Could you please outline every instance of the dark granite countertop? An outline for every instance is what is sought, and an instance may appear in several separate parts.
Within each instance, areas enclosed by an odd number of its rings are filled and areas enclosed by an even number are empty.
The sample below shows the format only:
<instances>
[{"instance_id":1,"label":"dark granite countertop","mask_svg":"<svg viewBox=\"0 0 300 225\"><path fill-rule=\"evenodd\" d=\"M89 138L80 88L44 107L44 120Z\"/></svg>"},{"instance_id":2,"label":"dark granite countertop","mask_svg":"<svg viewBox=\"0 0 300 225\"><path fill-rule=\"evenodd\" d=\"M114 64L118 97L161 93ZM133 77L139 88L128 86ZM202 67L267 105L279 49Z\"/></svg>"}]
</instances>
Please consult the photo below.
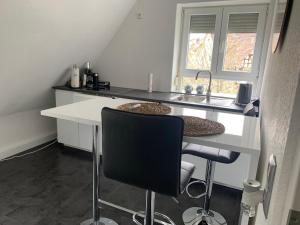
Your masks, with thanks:
<instances>
[{"instance_id":1,"label":"dark granite countertop","mask_svg":"<svg viewBox=\"0 0 300 225\"><path fill-rule=\"evenodd\" d=\"M148 101L166 103L173 104L190 107L208 108L233 112L242 113L244 108L233 103L233 99L229 98L211 97L211 101L209 102L204 101L199 103L178 100L177 97L184 95L185 94L173 92L159 92L155 91L151 93L144 90L132 89L128 88L116 87L110 87L110 89L91 90L83 88L75 89L70 87L64 86L55 86L54 89L59 90L69 91L76 92L84 94L100 96L116 97L132 99L144 101Z\"/></svg>"}]
</instances>

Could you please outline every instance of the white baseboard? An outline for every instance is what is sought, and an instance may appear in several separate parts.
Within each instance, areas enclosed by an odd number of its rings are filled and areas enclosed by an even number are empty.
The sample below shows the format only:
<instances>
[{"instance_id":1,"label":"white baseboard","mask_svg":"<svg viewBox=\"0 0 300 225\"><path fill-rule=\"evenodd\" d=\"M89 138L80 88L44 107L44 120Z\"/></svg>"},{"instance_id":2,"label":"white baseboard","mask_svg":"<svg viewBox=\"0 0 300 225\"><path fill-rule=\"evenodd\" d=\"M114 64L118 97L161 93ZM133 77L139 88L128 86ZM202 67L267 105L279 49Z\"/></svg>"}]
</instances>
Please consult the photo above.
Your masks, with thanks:
<instances>
[{"instance_id":1,"label":"white baseboard","mask_svg":"<svg viewBox=\"0 0 300 225\"><path fill-rule=\"evenodd\" d=\"M35 137L31 139L23 140L15 143L11 145L0 148L0 160L14 155L22 152L37 146L57 138L57 134L56 131L53 131L53 132Z\"/></svg>"}]
</instances>

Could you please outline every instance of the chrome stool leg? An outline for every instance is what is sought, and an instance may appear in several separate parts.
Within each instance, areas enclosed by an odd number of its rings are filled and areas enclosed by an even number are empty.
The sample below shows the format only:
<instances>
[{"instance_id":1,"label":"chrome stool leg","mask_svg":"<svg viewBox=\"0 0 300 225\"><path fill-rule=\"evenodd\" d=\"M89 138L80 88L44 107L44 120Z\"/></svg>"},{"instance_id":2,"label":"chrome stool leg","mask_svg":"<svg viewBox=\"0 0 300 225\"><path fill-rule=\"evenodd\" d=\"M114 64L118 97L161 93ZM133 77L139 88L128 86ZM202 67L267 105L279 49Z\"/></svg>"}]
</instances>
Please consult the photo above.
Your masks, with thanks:
<instances>
[{"instance_id":1,"label":"chrome stool leg","mask_svg":"<svg viewBox=\"0 0 300 225\"><path fill-rule=\"evenodd\" d=\"M153 225L154 223L154 221L163 225L175 225L175 224L169 217L165 215L154 211L155 207L155 193L150 191L147 191L146 194L146 210L145 212L143 211L138 212L132 216L133 221L138 225ZM142 224L139 220L138 222L137 216L143 218L144 224ZM163 221L158 218L160 218L166 221ZM156 219L155 217L156 215Z\"/></svg>"},{"instance_id":2,"label":"chrome stool leg","mask_svg":"<svg viewBox=\"0 0 300 225\"><path fill-rule=\"evenodd\" d=\"M98 150L99 127L96 125L94 126L93 127L93 143L92 147L93 161L93 217L94 218L83 221L80 225L118 225L116 222L110 219L100 217L100 210L98 202L100 191L100 178L99 180L100 172L100 154Z\"/></svg>"},{"instance_id":3,"label":"chrome stool leg","mask_svg":"<svg viewBox=\"0 0 300 225\"><path fill-rule=\"evenodd\" d=\"M204 195L195 196L200 198L205 197L204 202L204 206L203 208L197 207L193 207L188 209L184 212L182 216L184 224L187 225L227 225L227 223L225 219L221 214L214 211L210 210L210 201L212 189L213 182L213 178L215 167L215 162L208 160L207 163L206 175L205 184L205 195L203 196Z\"/></svg>"}]
</instances>

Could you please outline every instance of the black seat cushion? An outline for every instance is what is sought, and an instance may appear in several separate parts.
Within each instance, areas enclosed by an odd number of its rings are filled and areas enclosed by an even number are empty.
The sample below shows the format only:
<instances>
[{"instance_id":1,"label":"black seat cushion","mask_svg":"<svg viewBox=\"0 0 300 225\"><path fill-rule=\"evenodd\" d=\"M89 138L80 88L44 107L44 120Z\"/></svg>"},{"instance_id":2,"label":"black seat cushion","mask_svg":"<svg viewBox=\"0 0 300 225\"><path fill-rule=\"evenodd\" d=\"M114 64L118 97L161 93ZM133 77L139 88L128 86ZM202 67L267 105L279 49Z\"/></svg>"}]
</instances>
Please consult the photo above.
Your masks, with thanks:
<instances>
[{"instance_id":1,"label":"black seat cushion","mask_svg":"<svg viewBox=\"0 0 300 225\"><path fill-rule=\"evenodd\" d=\"M195 169L195 166L193 164L183 161L181 163L181 180L180 185L181 193L184 192L185 189L188 184Z\"/></svg>"},{"instance_id":2,"label":"black seat cushion","mask_svg":"<svg viewBox=\"0 0 300 225\"><path fill-rule=\"evenodd\" d=\"M236 161L240 154L241 153L225 150L221 149L204 147L200 145L192 144L188 144L183 150L182 154L188 154L200 157L209 160L217 162L226 164L230 164Z\"/></svg>"}]
</instances>

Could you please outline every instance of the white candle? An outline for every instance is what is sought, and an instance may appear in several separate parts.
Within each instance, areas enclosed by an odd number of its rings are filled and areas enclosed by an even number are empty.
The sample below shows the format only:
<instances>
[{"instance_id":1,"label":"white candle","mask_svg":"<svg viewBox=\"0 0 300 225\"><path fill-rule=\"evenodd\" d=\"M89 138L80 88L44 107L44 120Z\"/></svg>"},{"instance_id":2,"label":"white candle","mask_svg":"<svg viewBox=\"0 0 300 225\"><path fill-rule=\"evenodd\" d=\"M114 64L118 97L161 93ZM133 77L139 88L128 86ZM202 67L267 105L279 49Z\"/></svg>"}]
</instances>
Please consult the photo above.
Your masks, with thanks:
<instances>
[{"instance_id":1,"label":"white candle","mask_svg":"<svg viewBox=\"0 0 300 225\"><path fill-rule=\"evenodd\" d=\"M72 72L71 77L71 87L75 88L79 88L80 86L80 80L79 67L78 69L77 65L73 65L71 72Z\"/></svg>"},{"instance_id":2,"label":"white candle","mask_svg":"<svg viewBox=\"0 0 300 225\"><path fill-rule=\"evenodd\" d=\"M149 73L148 78L148 92L152 92L153 84L153 73Z\"/></svg>"}]
</instances>

